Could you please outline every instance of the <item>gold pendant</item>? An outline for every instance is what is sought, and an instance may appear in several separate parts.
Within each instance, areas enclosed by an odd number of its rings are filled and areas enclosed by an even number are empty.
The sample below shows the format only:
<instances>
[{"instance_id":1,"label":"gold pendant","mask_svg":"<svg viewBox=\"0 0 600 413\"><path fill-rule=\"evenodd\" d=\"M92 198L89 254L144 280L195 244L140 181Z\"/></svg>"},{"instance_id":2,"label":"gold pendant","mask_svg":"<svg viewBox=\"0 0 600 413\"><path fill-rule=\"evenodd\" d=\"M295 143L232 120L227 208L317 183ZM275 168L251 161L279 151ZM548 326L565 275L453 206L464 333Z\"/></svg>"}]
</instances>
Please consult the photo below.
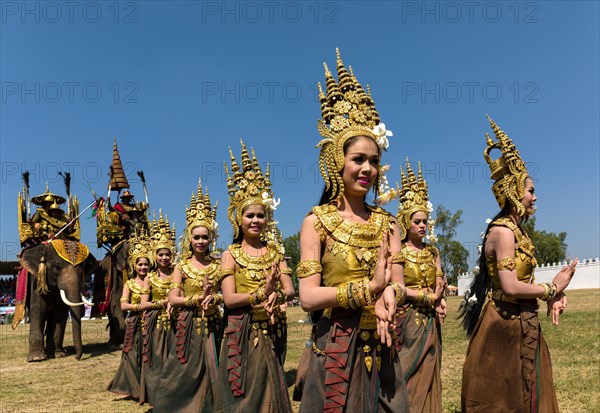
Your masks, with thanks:
<instances>
[{"instance_id":1,"label":"gold pendant","mask_svg":"<svg viewBox=\"0 0 600 413\"><path fill-rule=\"evenodd\" d=\"M379 356L376 357L376 362L377 370L380 371L381 369L381 357Z\"/></svg>"},{"instance_id":2,"label":"gold pendant","mask_svg":"<svg viewBox=\"0 0 600 413\"><path fill-rule=\"evenodd\" d=\"M371 372L372 366L372 357L370 356L365 356L365 364L369 373Z\"/></svg>"},{"instance_id":3,"label":"gold pendant","mask_svg":"<svg viewBox=\"0 0 600 413\"><path fill-rule=\"evenodd\" d=\"M254 341L253 339L254 347L257 347L258 343L258 336L255 336Z\"/></svg>"}]
</instances>

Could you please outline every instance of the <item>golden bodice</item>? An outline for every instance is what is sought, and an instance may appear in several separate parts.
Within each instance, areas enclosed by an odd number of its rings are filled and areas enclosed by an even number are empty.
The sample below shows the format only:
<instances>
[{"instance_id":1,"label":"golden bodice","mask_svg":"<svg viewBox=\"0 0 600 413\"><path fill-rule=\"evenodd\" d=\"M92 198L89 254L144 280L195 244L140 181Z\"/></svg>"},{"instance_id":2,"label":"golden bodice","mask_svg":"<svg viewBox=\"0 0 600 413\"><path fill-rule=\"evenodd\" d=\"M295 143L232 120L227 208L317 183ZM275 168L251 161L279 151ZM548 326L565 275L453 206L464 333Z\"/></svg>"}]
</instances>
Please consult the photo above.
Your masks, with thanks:
<instances>
[{"instance_id":1,"label":"golden bodice","mask_svg":"<svg viewBox=\"0 0 600 413\"><path fill-rule=\"evenodd\" d=\"M435 285L437 268L436 264L439 253L438 248L427 244L422 250L415 250L403 244L401 252L401 260L404 264L404 280L407 288L416 289L427 288L435 289Z\"/></svg>"},{"instance_id":2,"label":"golden bodice","mask_svg":"<svg viewBox=\"0 0 600 413\"><path fill-rule=\"evenodd\" d=\"M284 259L283 255L273 248L268 247L267 252L260 256L252 256L243 251L240 244L231 244L228 249L237 264L234 275L237 293L251 293L255 291L261 282L266 279L265 275L265 271L269 272L273 262L278 263Z\"/></svg>"},{"instance_id":3,"label":"golden bodice","mask_svg":"<svg viewBox=\"0 0 600 413\"><path fill-rule=\"evenodd\" d=\"M142 286L140 286L136 283L135 279L129 279L126 284L130 292L129 302L132 304L141 304L141 295L147 294L150 292Z\"/></svg>"},{"instance_id":4,"label":"golden bodice","mask_svg":"<svg viewBox=\"0 0 600 413\"><path fill-rule=\"evenodd\" d=\"M160 301L167 299L171 284L172 280L172 276L162 279L157 272L153 272L148 275L149 284L151 296L151 301L155 302Z\"/></svg>"},{"instance_id":5,"label":"golden bodice","mask_svg":"<svg viewBox=\"0 0 600 413\"><path fill-rule=\"evenodd\" d=\"M506 227L512 230L514 234L516 242L515 251L515 258L517 277L519 281L527 283L534 283L534 269L537 264L534 254L534 247L528 236L511 220L506 218L500 218L493 222L491 226L501 226ZM496 256L486 257L486 265L489 277L492 284L492 290L501 290L501 286L498 273Z\"/></svg>"},{"instance_id":6,"label":"golden bodice","mask_svg":"<svg viewBox=\"0 0 600 413\"><path fill-rule=\"evenodd\" d=\"M209 280L213 285L213 292L215 292L218 287L219 277L219 270L220 266L217 261L212 261L205 269L199 269L192 265L190 257L186 260L178 264L177 266L183 277L183 290L186 297L190 297L194 295L202 295L204 291L204 282L207 275Z\"/></svg>"},{"instance_id":7,"label":"golden bodice","mask_svg":"<svg viewBox=\"0 0 600 413\"><path fill-rule=\"evenodd\" d=\"M322 270L322 282L324 286L337 286L343 282L354 281L361 281L365 277L371 279L373 276L379 248L383 233L391 228L391 215L379 207L368 207L371 213L368 223L355 223L344 220L335 206L331 205L314 206L312 211L317 218L315 228L325 246L321 260Z\"/></svg>"}]
</instances>

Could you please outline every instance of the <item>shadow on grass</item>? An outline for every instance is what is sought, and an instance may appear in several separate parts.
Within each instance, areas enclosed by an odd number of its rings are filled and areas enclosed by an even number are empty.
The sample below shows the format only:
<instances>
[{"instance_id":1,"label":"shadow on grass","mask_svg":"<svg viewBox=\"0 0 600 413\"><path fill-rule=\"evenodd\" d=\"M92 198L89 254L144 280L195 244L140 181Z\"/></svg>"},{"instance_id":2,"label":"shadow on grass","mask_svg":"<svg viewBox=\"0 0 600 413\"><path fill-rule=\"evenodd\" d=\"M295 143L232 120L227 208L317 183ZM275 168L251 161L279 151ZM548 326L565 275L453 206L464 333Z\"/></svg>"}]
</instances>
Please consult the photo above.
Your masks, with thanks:
<instances>
[{"instance_id":1,"label":"shadow on grass","mask_svg":"<svg viewBox=\"0 0 600 413\"><path fill-rule=\"evenodd\" d=\"M297 371L297 369L293 368L295 369L291 369L285 372L285 378L288 388L293 387L295 383Z\"/></svg>"},{"instance_id":2,"label":"shadow on grass","mask_svg":"<svg viewBox=\"0 0 600 413\"><path fill-rule=\"evenodd\" d=\"M116 353L121 354L121 349L111 344L107 343L95 343L91 344L84 344L83 347L84 359L92 358L111 353L115 352ZM73 352L74 354L74 349L70 348Z\"/></svg>"}]
</instances>

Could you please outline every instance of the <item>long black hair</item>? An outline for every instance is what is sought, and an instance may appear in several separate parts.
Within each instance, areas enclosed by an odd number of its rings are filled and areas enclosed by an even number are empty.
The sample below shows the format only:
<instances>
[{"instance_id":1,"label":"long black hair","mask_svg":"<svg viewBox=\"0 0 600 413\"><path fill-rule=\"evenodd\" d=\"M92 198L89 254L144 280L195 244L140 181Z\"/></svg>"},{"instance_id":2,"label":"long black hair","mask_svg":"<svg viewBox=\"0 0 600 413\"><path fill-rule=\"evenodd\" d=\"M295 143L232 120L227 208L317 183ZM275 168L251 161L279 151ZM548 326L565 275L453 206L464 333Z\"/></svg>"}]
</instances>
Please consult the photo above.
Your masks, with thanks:
<instances>
[{"instance_id":1,"label":"long black hair","mask_svg":"<svg viewBox=\"0 0 600 413\"><path fill-rule=\"evenodd\" d=\"M481 246L481 253L478 261L479 271L475 276L467 292L465 292L464 299L459 309L458 319L462 318L461 325L465 330L468 338L470 337L477 324L479 318L485 301L490 279L487 271L485 249L485 241L492 227L493 222L499 218L508 214L508 202L504 209L499 212L489 223L484 234L483 242ZM471 305L469 300L473 297L477 300Z\"/></svg>"}]
</instances>

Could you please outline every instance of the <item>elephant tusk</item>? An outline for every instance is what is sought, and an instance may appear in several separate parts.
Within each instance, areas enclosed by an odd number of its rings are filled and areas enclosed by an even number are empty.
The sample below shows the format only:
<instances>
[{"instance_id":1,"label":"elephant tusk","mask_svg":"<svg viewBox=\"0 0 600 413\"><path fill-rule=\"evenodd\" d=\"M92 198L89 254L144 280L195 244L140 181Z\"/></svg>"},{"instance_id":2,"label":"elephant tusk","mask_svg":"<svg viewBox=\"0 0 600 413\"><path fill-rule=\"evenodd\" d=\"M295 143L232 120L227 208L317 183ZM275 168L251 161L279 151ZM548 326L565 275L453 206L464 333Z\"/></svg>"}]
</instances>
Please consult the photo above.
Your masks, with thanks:
<instances>
[{"instance_id":1,"label":"elephant tusk","mask_svg":"<svg viewBox=\"0 0 600 413\"><path fill-rule=\"evenodd\" d=\"M75 303L70 302L67 298L66 295L65 291L61 289L60 292L61 299L62 299L64 303L71 307L80 306L84 304L83 302Z\"/></svg>"},{"instance_id":2,"label":"elephant tusk","mask_svg":"<svg viewBox=\"0 0 600 413\"><path fill-rule=\"evenodd\" d=\"M81 296L82 301L89 306L93 306L93 302L87 299L83 296L83 293Z\"/></svg>"}]
</instances>

